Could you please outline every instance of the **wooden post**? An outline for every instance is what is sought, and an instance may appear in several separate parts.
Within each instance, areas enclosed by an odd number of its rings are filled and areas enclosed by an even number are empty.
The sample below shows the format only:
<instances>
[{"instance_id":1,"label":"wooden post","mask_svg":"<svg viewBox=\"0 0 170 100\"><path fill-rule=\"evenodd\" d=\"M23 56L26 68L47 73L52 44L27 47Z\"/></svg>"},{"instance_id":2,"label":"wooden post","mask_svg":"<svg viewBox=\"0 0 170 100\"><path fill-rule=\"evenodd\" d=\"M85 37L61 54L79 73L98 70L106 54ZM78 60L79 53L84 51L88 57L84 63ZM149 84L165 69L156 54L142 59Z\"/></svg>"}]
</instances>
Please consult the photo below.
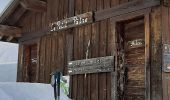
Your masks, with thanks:
<instances>
[{"instance_id":1,"label":"wooden post","mask_svg":"<svg viewBox=\"0 0 170 100\"><path fill-rule=\"evenodd\" d=\"M113 54L115 58L114 57L115 62L114 60L115 64L114 62L115 66L114 64L115 70L115 72L112 72L111 75L111 100L117 100L117 45L116 47L117 42L116 37L117 39L116 28L116 22L113 20L111 20L111 32L113 35L113 41L112 39L113 42L112 43L114 44L112 48L113 48L114 53Z\"/></svg>"},{"instance_id":2,"label":"wooden post","mask_svg":"<svg viewBox=\"0 0 170 100\"><path fill-rule=\"evenodd\" d=\"M150 13L146 13L148 14L145 14L144 18L145 24L145 85L146 89L145 96L145 100L150 100L150 65L151 67L150 62L151 62L150 59Z\"/></svg>"}]
</instances>

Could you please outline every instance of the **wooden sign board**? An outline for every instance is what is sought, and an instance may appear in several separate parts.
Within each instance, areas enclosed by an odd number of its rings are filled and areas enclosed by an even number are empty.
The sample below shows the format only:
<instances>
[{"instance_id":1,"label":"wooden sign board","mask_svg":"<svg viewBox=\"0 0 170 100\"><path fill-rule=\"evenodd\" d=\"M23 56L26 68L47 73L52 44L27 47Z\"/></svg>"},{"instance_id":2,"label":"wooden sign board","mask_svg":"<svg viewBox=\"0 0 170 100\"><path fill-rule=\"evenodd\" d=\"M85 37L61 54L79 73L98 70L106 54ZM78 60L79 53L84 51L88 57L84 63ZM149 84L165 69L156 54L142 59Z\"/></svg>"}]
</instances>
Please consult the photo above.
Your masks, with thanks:
<instances>
[{"instance_id":1,"label":"wooden sign board","mask_svg":"<svg viewBox=\"0 0 170 100\"><path fill-rule=\"evenodd\" d=\"M89 59L81 60L74 61L70 61L68 65L68 74L71 75L79 74L94 73L109 72L113 72L114 70L114 57L112 56L108 56L106 57L102 57Z\"/></svg>"},{"instance_id":2,"label":"wooden sign board","mask_svg":"<svg viewBox=\"0 0 170 100\"><path fill-rule=\"evenodd\" d=\"M162 68L164 72L170 72L170 44L163 44L163 68Z\"/></svg>"},{"instance_id":3,"label":"wooden sign board","mask_svg":"<svg viewBox=\"0 0 170 100\"><path fill-rule=\"evenodd\" d=\"M51 32L63 30L70 28L76 27L82 25L90 23L94 22L93 21L93 13L92 12L89 12L79 15L69 18L55 22L51 23L50 26Z\"/></svg>"}]
</instances>

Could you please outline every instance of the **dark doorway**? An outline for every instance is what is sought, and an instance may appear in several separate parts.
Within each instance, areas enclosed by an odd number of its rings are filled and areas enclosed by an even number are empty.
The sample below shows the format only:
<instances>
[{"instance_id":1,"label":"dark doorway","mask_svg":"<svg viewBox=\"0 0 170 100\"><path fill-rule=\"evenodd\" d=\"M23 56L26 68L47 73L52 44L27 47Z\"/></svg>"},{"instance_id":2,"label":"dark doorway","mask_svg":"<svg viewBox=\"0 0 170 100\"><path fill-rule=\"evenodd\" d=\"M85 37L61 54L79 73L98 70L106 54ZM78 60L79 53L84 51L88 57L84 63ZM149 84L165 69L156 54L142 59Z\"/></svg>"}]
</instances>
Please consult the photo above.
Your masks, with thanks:
<instances>
[{"instance_id":1,"label":"dark doorway","mask_svg":"<svg viewBox=\"0 0 170 100\"><path fill-rule=\"evenodd\" d=\"M36 82L36 78L37 68L37 44L33 44L31 45L25 45L25 48L24 53L25 51L24 56L24 67L26 72L25 75L26 73L26 77L25 81L30 82Z\"/></svg>"},{"instance_id":2,"label":"dark doorway","mask_svg":"<svg viewBox=\"0 0 170 100\"><path fill-rule=\"evenodd\" d=\"M136 19L119 23L117 28L118 28L117 32L118 34L117 38L118 44L118 68L119 72L118 76L120 80L119 86L120 84L120 86L118 90L123 91L118 94L122 95L120 97L121 100L145 100L145 89L146 91L145 82L145 37L144 20L143 18L139 18L137 19ZM123 75L123 80L122 78Z\"/></svg>"}]
</instances>

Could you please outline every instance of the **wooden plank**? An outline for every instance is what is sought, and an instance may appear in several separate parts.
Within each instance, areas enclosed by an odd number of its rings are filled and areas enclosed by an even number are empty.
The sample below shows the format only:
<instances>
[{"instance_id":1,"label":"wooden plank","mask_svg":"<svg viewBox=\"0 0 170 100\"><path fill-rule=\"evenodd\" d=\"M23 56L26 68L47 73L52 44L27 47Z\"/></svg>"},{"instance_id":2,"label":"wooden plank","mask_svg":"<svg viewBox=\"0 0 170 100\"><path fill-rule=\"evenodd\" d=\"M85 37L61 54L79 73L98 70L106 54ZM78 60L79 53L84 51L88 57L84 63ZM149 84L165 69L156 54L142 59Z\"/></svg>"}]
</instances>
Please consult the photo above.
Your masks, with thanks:
<instances>
[{"instance_id":1,"label":"wooden plank","mask_svg":"<svg viewBox=\"0 0 170 100\"><path fill-rule=\"evenodd\" d=\"M89 11L91 11L95 12L96 11L97 1L98 0L89 0L89 3L91 10L89 8Z\"/></svg>"},{"instance_id":2,"label":"wooden plank","mask_svg":"<svg viewBox=\"0 0 170 100\"><path fill-rule=\"evenodd\" d=\"M73 49L76 49L77 52L73 53L75 54L75 60L78 59L83 59L83 35L84 29L80 27L75 29L76 30L76 34L74 34L78 36L74 37L75 40L76 38L76 41L74 45L78 45L74 47L77 47ZM77 84L78 84L76 92L77 92L76 95L77 93L76 97L77 99L75 100L81 100L83 99L84 91L84 87L83 89L84 83L84 75L77 75ZM82 0L75 0L75 15L77 15L82 14L83 10L82 8L83 8L82 2L84 1Z\"/></svg>"},{"instance_id":3,"label":"wooden plank","mask_svg":"<svg viewBox=\"0 0 170 100\"><path fill-rule=\"evenodd\" d=\"M117 36L116 32L117 34L116 23L113 19L109 20L111 21L111 25L112 29L111 27L111 33L113 36L112 42L110 43L113 43L111 48L112 48L114 52L113 53L114 57L115 55L115 73L112 72L111 75L111 100L118 100L117 96L118 98L117 94L118 90L117 92L117 55L118 57L117 53L118 55L117 50L118 50L117 47L116 42L117 44Z\"/></svg>"},{"instance_id":4,"label":"wooden plank","mask_svg":"<svg viewBox=\"0 0 170 100\"><path fill-rule=\"evenodd\" d=\"M71 17L75 15L75 8L74 10L75 4L75 0L69 0L69 17Z\"/></svg>"},{"instance_id":5,"label":"wooden plank","mask_svg":"<svg viewBox=\"0 0 170 100\"><path fill-rule=\"evenodd\" d=\"M162 24L163 22L162 26L163 30L162 28L162 37L163 39L162 40L163 44L170 43L169 38L170 36L168 35L169 33L169 26L168 28L169 24L169 19L170 21L169 16L169 8L167 7L162 7Z\"/></svg>"},{"instance_id":6,"label":"wooden plank","mask_svg":"<svg viewBox=\"0 0 170 100\"><path fill-rule=\"evenodd\" d=\"M93 17L95 17L95 21L99 21L105 19L116 16L123 14L128 13L139 10L147 8L161 4L160 3L160 1L156 0L144 1L138 0L137 0L127 3L119 5L119 6L108 9L106 9L101 11L95 12L95 16Z\"/></svg>"},{"instance_id":7,"label":"wooden plank","mask_svg":"<svg viewBox=\"0 0 170 100\"><path fill-rule=\"evenodd\" d=\"M86 59L91 58L91 25L89 24L90 25L86 25L82 27L83 29L83 58ZM91 91L90 93L91 80L91 76L90 74L86 74L85 76L84 74L84 93L83 98L84 100L88 100L90 99ZM92 11L92 7L90 5L90 0L83 0L82 3L83 8L82 6L82 12L85 13L91 11Z\"/></svg>"},{"instance_id":8,"label":"wooden plank","mask_svg":"<svg viewBox=\"0 0 170 100\"><path fill-rule=\"evenodd\" d=\"M58 39L59 39L58 43L59 41L58 54L59 59L58 60L60 63L58 68L64 75L64 70L66 65L65 64L65 55L64 57L65 53L65 43L66 45L65 41L66 39L65 38L65 34L62 32L57 34L59 34Z\"/></svg>"},{"instance_id":9,"label":"wooden plank","mask_svg":"<svg viewBox=\"0 0 170 100\"><path fill-rule=\"evenodd\" d=\"M113 35L111 31L112 26L111 25L110 19L108 19L107 22L108 26L107 24L108 28L106 29L108 30L107 34L108 32L107 37L107 56L113 56L114 58L113 52L114 48L113 47L114 40L113 42L114 39ZM107 73L107 77L106 75L107 81L107 100L111 100L111 79L112 79L111 75L112 71L111 73ZM113 67L114 69L114 66Z\"/></svg>"},{"instance_id":10,"label":"wooden plank","mask_svg":"<svg viewBox=\"0 0 170 100\"><path fill-rule=\"evenodd\" d=\"M22 82L23 81L22 78L23 74L22 76L23 66L23 57L24 53L23 55L24 51L23 46L22 44L19 44L18 58L18 62L17 71L17 82Z\"/></svg>"},{"instance_id":11,"label":"wooden plank","mask_svg":"<svg viewBox=\"0 0 170 100\"><path fill-rule=\"evenodd\" d=\"M155 100L162 100L162 72L160 69L160 66L162 66L162 45L161 41L162 43L161 28L161 11L159 7L154 7L152 12L151 15L151 33L155 33L153 34L151 34L151 40L152 46L151 50L154 50L151 53L151 74L152 72L151 77L151 98Z\"/></svg>"},{"instance_id":12,"label":"wooden plank","mask_svg":"<svg viewBox=\"0 0 170 100\"><path fill-rule=\"evenodd\" d=\"M111 0L111 7L114 7L119 5L119 0Z\"/></svg>"},{"instance_id":13,"label":"wooden plank","mask_svg":"<svg viewBox=\"0 0 170 100\"><path fill-rule=\"evenodd\" d=\"M98 50L99 47L99 43L98 45L99 41L99 33L98 35L99 31L99 23L93 23L92 25L92 29L91 44L91 57L95 58L98 57L99 53L99 48ZM90 99L91 100L98 100L98 94L99 96L98 91L99 93L98 84L98 74L91 74L91 80L90 81L91 85L90 88L91 86L90 91L90 96L91 94Z\"/></svg>"},{"instance_id":14,"label":"wooden plank","mask_svg":"<svg viewBox=\"0 0 170 100\"><path fill-rule=\"evenodd\" d=\"M89 59L81 60L73 61L69 62L68 67L68 72L70 75L79 74L94 73L109 72L113 71L114 67L113 69L113 62L114 64L113 60L114 62L113 56L110 56L106 57L102 57Z\"/></svg>"},{"instance_id":15,"label":"wooden plank","mask_svg":"<svg viewBox=\"0 0 170 100\"><path fill-rule=\"evenodd\" d=\"M149 7L148 9L144 9L135 11L130 13L126 13L118 16L113 17L112 20L118 22L127 20L137 18L143 17L146 13L151 12L151 10Z\"/></svg>"},{"instance_id":16,"label":"wooden plank","mask_svg":"<svg viewBox=\"0 0 170 100\"><path fill-rule=\"evenodd\" d=\"M51 32L65 30L69 28L71 28L79 26L86 24L92 23L93 21L93 13L91 12L86 12L88 13L80 14L80 15L69 18L67 18L63 20L55 22L54 22L50 24Z\"/></svg>"},{"instance_id":17,"label":"wooden plank","mask_svg":"<svg viewBox=\"0 0 170 100\"><path fill-rule=\"evenodd\" d=\"M52 74L51 69L51 56L52 58L51 53L51 39L52 39L50 35L46 37L47 39L46 43L48 43L44 46L46 47L46 52L45 59L46 57L45 66L45 83L49 83L51 78L50 77L51 72Z\"/></svg>"},{"instance_id":18,"label":"wooden plank","mask_svg":"<svg viewBox=\"0 0 170 100\"><path fill-rule=\"evenodd\" d=\"M108 34L107 30L108 32L107 27L107 20L104 20L100 22L100 26L99 41L99 56L106 56L107 46L107 32ZM102 81L100 82L99 83L99 100L106 100L106 92L107 94L106 89L106 83L107 85L106 80L106 73L102 73L100 74L99 75L99 81Z\"/></svg>"},{"instance_id":19,"label":"wooden plank","mask_svg":"<svg viewBox=\"0 0 170 100\"><path fill-rule=\"evenodd\" d=\"M78 42L79 40L78 47L78 54L77 52L78 56L78 59L83 59L84 57L83 55L84 53L83 49L84 50L83 44L84 40L83 42L83 37L84 29L83 28L79 28L78 35ZM85 76L83 75L78 75L78 84L80 84L78 87L78 91L79 91L78 93L79 97L78 95L78 100L80 100L84 98L84 80ZM80 88L80 92L79 90Z\"/></svg>"},{"instance_id":20,"label":"wooden plank","mask_svg":"<svg viewBox=\"0 0 170 100\"><path fill-rule=\"evenodd\" d=\"M0 35L7 36L17 37L21 37L21 29L17 27L4 25L0 25Z\"/></svg>"},{"instance_id":21,"label":"wooden plank","mask_svg":"<svg viewBox=\"0 0 170 100\"><path fill-rule=\"evenodd\" d=\"M46 51L45 47L46 48L45 44L46 46L46 38L41 38L40 43L40 65L39 78L39 82L44 82L45 81L44 77L45 77L44 73L45 75L44 71L45 73L45 56L44 58Z\"/></svg>"},{"instance_id":22,"label":"wooden plank","mask_svg":"<svg viewBox=\"0 0 170 100\"><path fill-rule=\"evenodd\" d=\"M8 25L14 25L19 21L20 21L22 16L26 13L26 9L22 9L20 6L18 7L17 8L13 13L10 17L9 15L9 17L6 21L7 24L8 22Z\"/></svg>"},{"instance_id":23,"label":"wooden plank","mask_svg":"<svg viewBox=\"0 0 170 100\"><path fill-rule=\"evenodd\" d=\"M31 19L30 26L31 24L30 28L29 28L31 32L37 31L36 30L36 18L35 14L37 14L35 12L31 12Z\"/></svg>"},{"instance_id":24,"label":"wooden plank","mask_svg":"<svg viewBox=\"0 0 170 100\"><path fill-rule=\"evenodd\" d=\"M40 67L40 41L38 41L37 44L37 63L36 76L36 82L39 82L39 79L40 75L39 77Z\"/></svg>"},{"instance_id":25,"label":"wooden plank","mask_svg":"<svg viewBox=\"0 0 170 100\"><path fill-rule=\"evenodd\" d=\"M108 53L109 48L110 50L109 45L110 44L108 40L109 40L109 34L113 34L111 32L110 20L109 19L105 21L106 25L105 24L106 30L105 28L106 32L105 35L106 33L106 41L105 39L106 43L105 46L106 44L106 50L105 53L106 51L106 56L114 56L109 54ZM110 82L111 78L111 74L113 71L110 73L106 73L105 78L106 76L106 100L111 100L111 80ZM111 0L106 0L102 1L104 2L104 9L107 9L111 7ZM114 64L112 67L114 71ZM112 36L111 38L113 39ZM113 61L114 63L114 58Z\"/></svg>"},{"instance_id":26,"label":"wooden plank","mask_svg":"<svg viewBox=\"0 0 170 100\"><path fill-rule=\"evenodd\" d=\"M31 11L40 12L46 12L47 8L47 6L46 2L39 0L21 0L20 3L24 8Z\"/></svg>"},{"instance_id":27,"label":"wooden plank","mask_svg":"<svg viewBox=\"0 0 170 100\"><path fill-rule=\"evenodd\" d=\"M73 51L74 57L73 55L74 59L78 59L77 55L78 49L78 42L79 44L78 39L78 30L76 27L73 32L74 32L73 36L74 34L74 41L73 39L74 46L73 44L74 48ZM73 75L72 78L72 88L71 86L72 94L71 92L72 96L71 97L76 100L77 100L77 85L78 83L77 78L78 80L77 75Z\"/></svg>"},{"instance_id":28,"label":"wooden plank","mask_svg":"<svg viewBox=\"0 0 170 100\"><path fill-rule=\"evenodd\" d=\"M50 29L44 29L39 31L33 32L31 32L23 33L23 36L18 40L21 42L33 39L39 38L43 36L48 34L50 31Z\"/></svg>"},{"instance_id":29,"label":"wooden plank","mask_svg":"<svg viewBox=\"0 0 170 100\"><path fill-rule=\"evenodd\" d=\"M144 22L145 24L144 23L145 27L145 89L146 87L145 94L145 100L150 100L151 99L150 95L151 96L150 92L152 91L150 91L151 85L150 87L151 79L150 81L151 75L150 77L151 71L151 58L150 54L151 44L150 37L151 39L150 35L151 37L150 32L150 13L146 13L148 14L145 14Z\"/></svg>"},{"instance_id":30,"label":"wooden plank","mask_svg":"<svg viewBox=\"0 0 170 100\"><path fill-rule=\"evenodd\" d=\"M69 7L69 1L71 0L65 0L63 10L63 17L64 19L70 17L69 14L69 9L68 11ZM73 16L74 16L74 15L73 14ZM72 16L71 15L71 17L72 17Z\"/></svg>"}]
</instances>

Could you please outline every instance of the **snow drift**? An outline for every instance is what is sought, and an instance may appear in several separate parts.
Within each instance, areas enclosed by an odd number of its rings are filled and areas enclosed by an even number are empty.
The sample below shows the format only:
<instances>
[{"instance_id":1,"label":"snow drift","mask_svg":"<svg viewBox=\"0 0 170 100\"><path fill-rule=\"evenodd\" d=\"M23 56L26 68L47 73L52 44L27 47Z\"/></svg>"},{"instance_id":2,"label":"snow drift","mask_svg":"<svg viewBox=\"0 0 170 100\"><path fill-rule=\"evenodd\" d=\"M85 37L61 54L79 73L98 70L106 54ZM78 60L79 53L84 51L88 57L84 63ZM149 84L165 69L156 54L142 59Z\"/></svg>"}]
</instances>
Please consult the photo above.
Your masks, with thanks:
<instances>
[{"instance_id":1,"label":"snow drift","mask_svg":"<svg viewBox=\"0 0 170 100\"><path fill-rule=\"evenodd\" d=\"M0 100L54 100L54 96L53 89L50 84L46 84L34 83L10 83L2 82L4 83L0 83ZM60 100L70 100L66 97L62 91L61 92L61 96Z\"/></svg>"}]
</instances>

